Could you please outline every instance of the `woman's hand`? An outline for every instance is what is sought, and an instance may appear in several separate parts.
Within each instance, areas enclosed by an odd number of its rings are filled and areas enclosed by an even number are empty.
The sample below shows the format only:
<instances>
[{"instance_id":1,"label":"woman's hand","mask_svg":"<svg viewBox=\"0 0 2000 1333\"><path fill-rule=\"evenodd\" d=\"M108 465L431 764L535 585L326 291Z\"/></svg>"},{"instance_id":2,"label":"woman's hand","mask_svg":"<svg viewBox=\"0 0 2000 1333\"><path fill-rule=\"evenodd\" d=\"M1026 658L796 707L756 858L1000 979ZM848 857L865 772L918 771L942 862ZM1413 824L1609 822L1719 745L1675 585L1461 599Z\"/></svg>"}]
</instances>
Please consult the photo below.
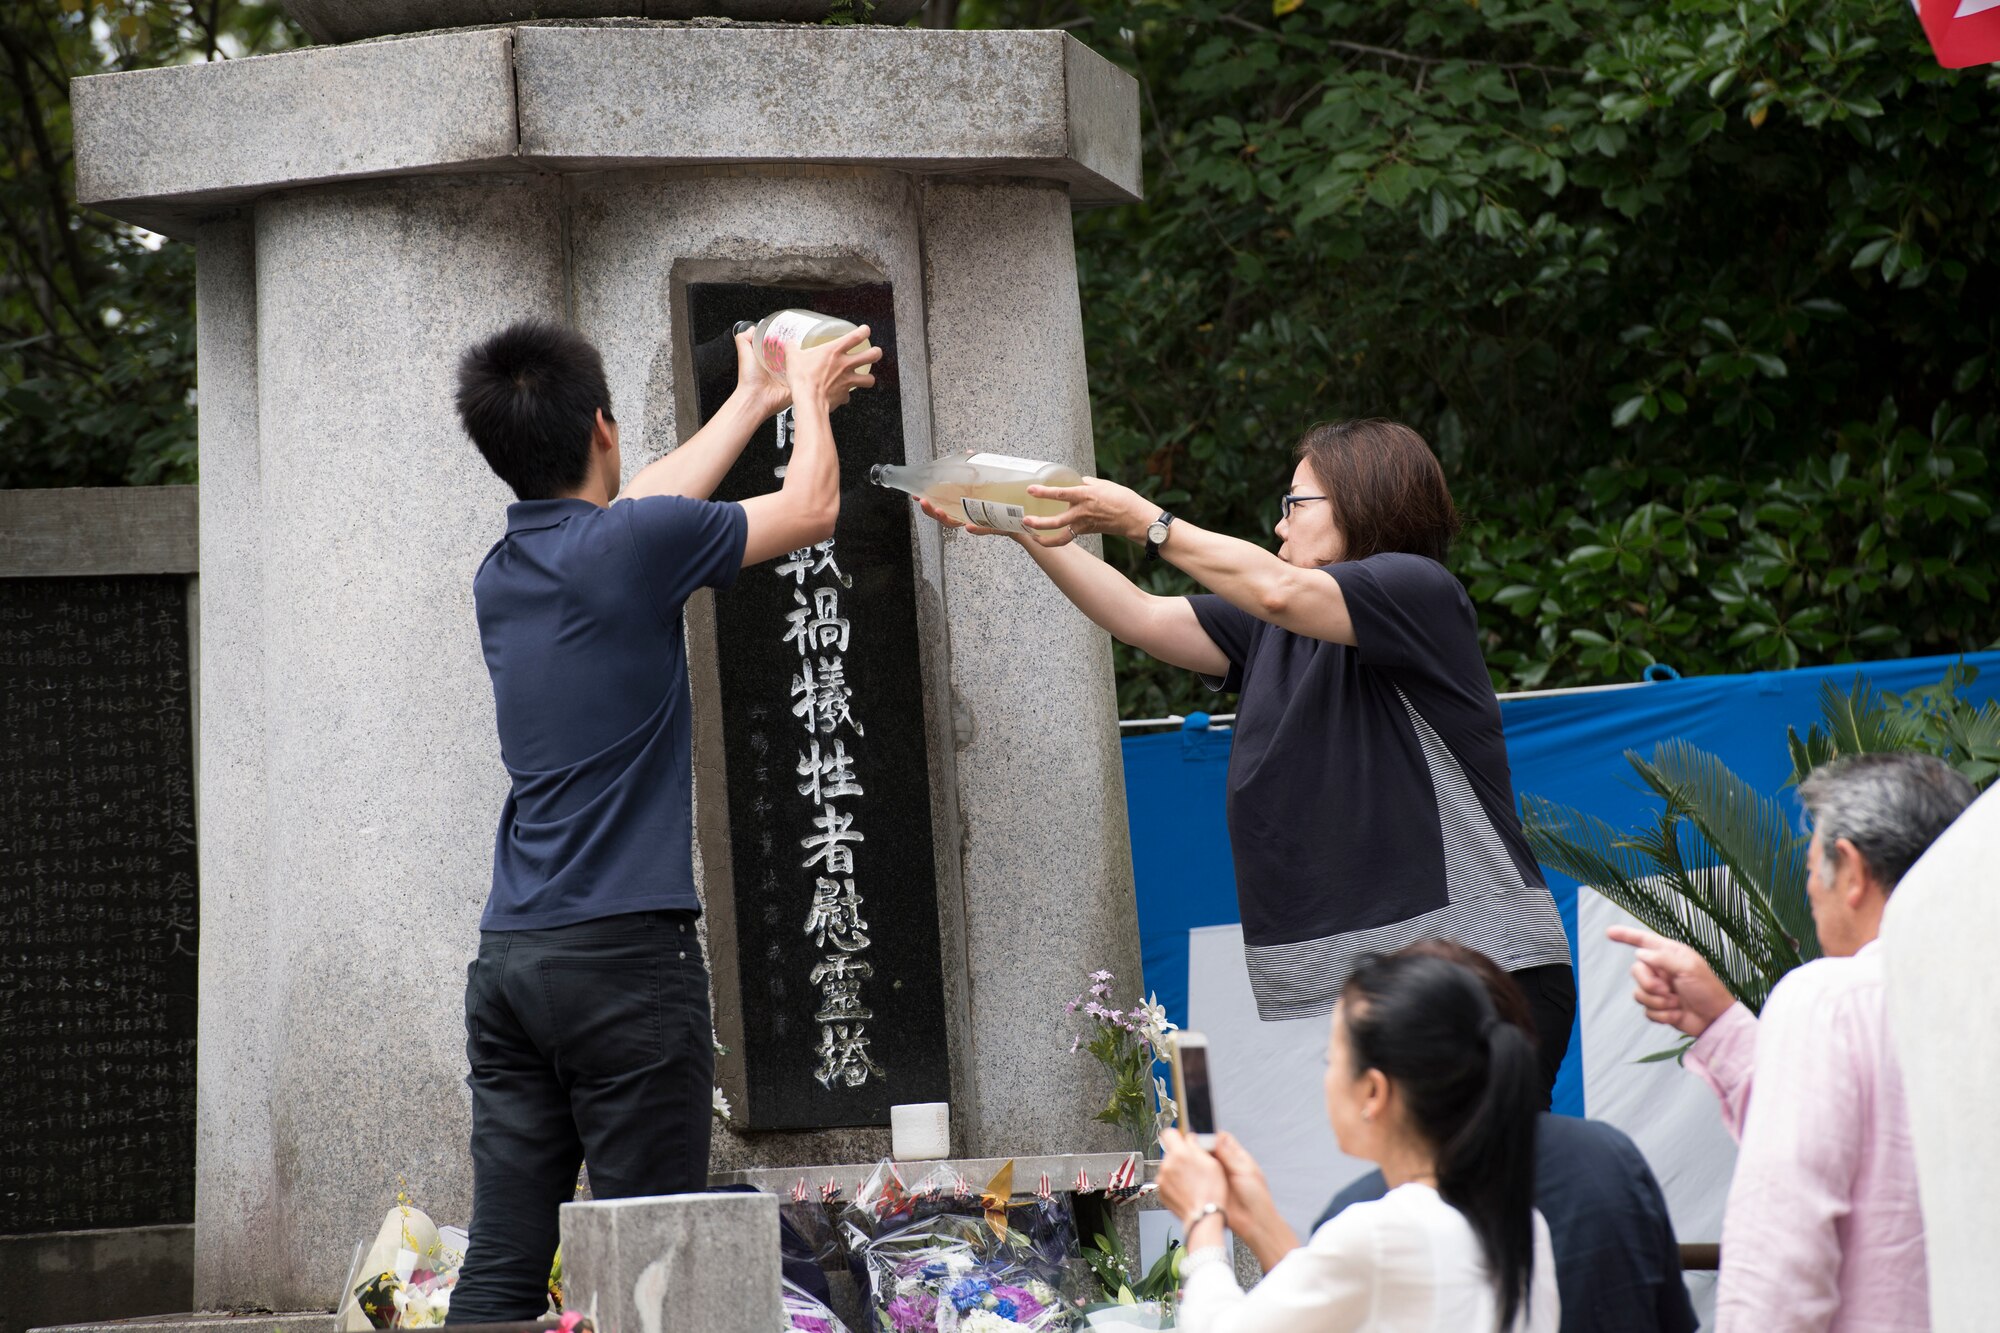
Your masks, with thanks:
<instances>
[{"instance_id":1,"label":"woman's hand","mask_svg":"<svg viewBox=\"0 0 2000 1333\"><path fill-rule=\"evenodd\" d=\"M795 402L806 404L821 402L830 410L844 405L854 389L874 386L875 379L869 368L885 354L880 346L858 353L852 350L869 336L869 327L864 325L838 339L807 349L794 349L788 354L786 379Z\"/></svg>"},{"instance_id":2,"label":"woman's hand","mask_svg":"<svg viewBox=\"0 0 2000 1333\"><path fill-rule=\"evenodd\" d=\"M755 351L753 342L754 328L747 328L734 338L738 365L737 390L750 395L761 420L776 414L792 403L791 386L781 377L771 374Z\"/></svg>"},{"instance_id":3,"label":"woman's hand","mask_svg":"<svg viewBox=\"0 0 2000 1333\"><path fill-rule=\"evenodd\" d=\"M950 515L923 497L914 497L922 512L942 526L978 536L992 535L1012 538L1023 545L1030 539L1029 534L1020 533L969 524ZM1064 544L1069 540L1067 534L1057 539L1035 534L1032 539L1040 545L1052 547Z\"/></svg>"},{"instance_id":4,"label":"woman's hand","mask_svg":"<svg viewBox=\"0 0 2000 1333\"><path fill-rule=\"evenodd\" d=\"M1224 1171L1228 1188L1227 1206L1234 1226L1241 1232L1254 1217L1275 1215L1277 1211L1264 1173L1249 1152L1227 1132L1218 1135L1212 1155Z\"/></svg>"},{"instance_id":5,"label":"woman's hand","mask_svg":"<svg viewBox=\"0 0 2000 1333\"><path fill-rule=\"evenodd\" d=\"M1218 1134L1213 1155L1224 1170L1228 1185L1227 1208L1230 1226L1242 1243L1247 1244L1267 1272L1299 1245L1298 1238L1284 1220L1271 1195L1265 1175L1250 1153L1227 1132Z\"/></svg>"},{"instance_id":6,"label":"woman's hand","mask_svg":"<svg viewBox=\"0 0 2000 1333\"><path fill-rule=\"evenodd\" d=\"M1222 1164L1191 1137L1175 1127L1161 1132L1161 1141L1165 1154L1157 1179L1158 1191L1162 1204L1176 1217L1185 1223L1191 1215L1210 1203L1226 1208L1230 1195L1229 1180ZM1187 1239L1190 1248L1198 1244L1191 1234Z\"/></svg>"},{"instance_id":7,"label":"woman's hand","mask_svg":"<svg viewBox=\"0 0 2000 1333\"><path fill-rule=\"evenodd\" d=\"M1105 533L1143 542L1147 528L1161 511L1160 506L1123 485L1097 478L1086 478L1080 485L1064 487L1032 485L1027 490L1032 497L1062 501L1070 506L1063 514L1049 517L1028 517L1023 520L1026 527L1045 533L1067 528L1068 533L1052 544L1061 544L1080 534Z\"/></svg>"}]
</instances>

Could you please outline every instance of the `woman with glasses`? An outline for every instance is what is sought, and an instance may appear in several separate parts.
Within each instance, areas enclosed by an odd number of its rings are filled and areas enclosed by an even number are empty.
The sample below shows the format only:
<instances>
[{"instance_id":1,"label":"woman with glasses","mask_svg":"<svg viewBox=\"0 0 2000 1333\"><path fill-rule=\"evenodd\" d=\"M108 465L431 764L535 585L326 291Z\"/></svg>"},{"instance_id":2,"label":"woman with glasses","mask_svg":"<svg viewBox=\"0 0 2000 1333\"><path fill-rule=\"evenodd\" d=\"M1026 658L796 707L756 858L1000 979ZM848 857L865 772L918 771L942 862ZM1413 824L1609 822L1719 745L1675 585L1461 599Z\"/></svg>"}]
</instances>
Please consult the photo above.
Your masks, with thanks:
<instances>
[{"instance_id":1,"label":"woman with glasses","mask_svg":"<svg viewBox=\"0 0 2000 1333\"><path fill-rule=\"evenodd\" d=\"M1520 831L1498 706L1481 654L1474 609L1462 585L1441 563L1459 523L1438 461L1417 432L1394 422L1367 420L1313 426L1299 442L1288 492L1279 499L1278 552L1180 520L1126 487L1094 477L1075 487L1031 487L1031 494L1069 503L1064 514L1025 522L1052 537L1012 534L1068 599L1112 636L1240 695L1228 779L1228 816L1249 974L1262 1019L1274 1021L1329 1013L1357 959L1431 936L1455 939L1494 958L1512 974L1534 1008L1545 1092L1567 1049L1576 1002L1570 954L1557 910ZM1137 541L1211 591L1187 598L1155 596L1070 541L1091 532ZM933 519L957 527L929 502L919 502Z\"/></svg>"}]
</instances>

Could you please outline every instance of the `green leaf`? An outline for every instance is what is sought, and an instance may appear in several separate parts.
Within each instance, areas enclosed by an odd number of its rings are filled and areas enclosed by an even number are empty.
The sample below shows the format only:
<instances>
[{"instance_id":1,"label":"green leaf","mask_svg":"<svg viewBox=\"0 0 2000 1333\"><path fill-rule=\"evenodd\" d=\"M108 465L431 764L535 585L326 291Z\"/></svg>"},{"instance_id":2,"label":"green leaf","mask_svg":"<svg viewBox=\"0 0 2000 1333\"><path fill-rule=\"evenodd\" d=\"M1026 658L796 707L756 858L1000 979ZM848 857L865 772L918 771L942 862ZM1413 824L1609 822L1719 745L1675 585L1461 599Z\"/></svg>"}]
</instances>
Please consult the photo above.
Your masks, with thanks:
<instances>
[{"instance_id":1,"label":"green leaf","mask_svg":"<svg viewBox=\"0 0 2000 1333\"><path fill-rule=\"evenodd\" d=\"M1850 264L1851 269L1859 269L1866 268L1879 262L1894 242L1894 237L1887 237L1868 242L1857 250Z\"/></svg>"}]
</instances>

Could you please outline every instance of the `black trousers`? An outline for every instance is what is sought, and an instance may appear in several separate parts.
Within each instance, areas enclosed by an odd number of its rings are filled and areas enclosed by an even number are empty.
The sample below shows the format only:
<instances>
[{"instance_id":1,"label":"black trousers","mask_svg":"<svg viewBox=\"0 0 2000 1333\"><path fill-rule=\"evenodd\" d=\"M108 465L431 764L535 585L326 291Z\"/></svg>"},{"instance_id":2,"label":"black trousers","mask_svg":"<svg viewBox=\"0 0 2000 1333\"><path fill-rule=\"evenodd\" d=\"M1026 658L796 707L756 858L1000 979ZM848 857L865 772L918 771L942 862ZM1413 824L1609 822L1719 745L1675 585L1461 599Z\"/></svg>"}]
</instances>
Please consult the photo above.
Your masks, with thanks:
<instances>
[{"instance_id":1,"label":"black trousers","mask_svg":"<svg viewBox=\"0 0 2000 1333\"><path fill-rule=\"evenodd\" d=\"M1569 1046L1577 1005L1574 971L1570 965L1564 964L1524 969L1510 974L1525 996L1535 1024L1544 1086L1542 1109L1550 1109L1554 1083Z\"/></svg>"},{"instance_id":2,"label":"black trousers","mask_svg":"<svg viewBox=\"0 0 2000 1333\"><path fill-rule=\"evenodd\" d=\"M453 1324L538 1319L547 1308L546 1282L558 1240L558 1207L572 1198L580 1162L587 1160L592 1194L599 1199L696 1192L707 1189L714 1057L707 974L697 942L694 913L661 911L616 916L554 929L482 933L477 957L467 970L466 1023L472 1114L473 1207L466 1261L450 1305Z\"/></svg>"}]
</instances>

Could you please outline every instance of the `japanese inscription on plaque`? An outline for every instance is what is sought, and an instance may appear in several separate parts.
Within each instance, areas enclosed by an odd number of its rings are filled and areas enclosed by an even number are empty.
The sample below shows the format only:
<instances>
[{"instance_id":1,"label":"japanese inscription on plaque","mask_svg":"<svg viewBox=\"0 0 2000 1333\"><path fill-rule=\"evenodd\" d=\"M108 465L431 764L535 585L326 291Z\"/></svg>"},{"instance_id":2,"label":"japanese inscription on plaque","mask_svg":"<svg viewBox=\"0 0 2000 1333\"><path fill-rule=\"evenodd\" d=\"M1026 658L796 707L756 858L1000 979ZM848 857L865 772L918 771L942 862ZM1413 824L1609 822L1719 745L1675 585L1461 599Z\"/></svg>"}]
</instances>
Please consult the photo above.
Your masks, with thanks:
<instances>
[{"instance_id":1,"label":"japanese inscription on plaque","mask_svg":"<svg viewBox=\"0 0 2000 1333\"><path fill-rule=\"evenodd\" d=\"M885 285L809 291L735 284L694 284L688 301L702 416L717 410L734 386L733 324L794 305L870 325L872 342L886 350L873 388L859 391L832 417L841 460L842 509L835 537L744 573L715 599L738 966L741 981L748 1129L794 1129L887 1123L890 1104L947 1099L949 1087L928 776L908 501L866 483L872 464L904 461L890 288ZM739 500L780 486L792 447L789 411L759 430L714 498Z\"/></svg>"},{"instance_id":2,"label":"japanese inscription on plaque","mask_svg":"<svg viewBox=\"0 0 2000 1333\"><path fill-rule=\"evenodd\" d=\"M178 577L0 579L0 1126L0 1234L176 1223L193 1217L195 995L198 915L185 580Z\"/></svg>"}]
</instances>

